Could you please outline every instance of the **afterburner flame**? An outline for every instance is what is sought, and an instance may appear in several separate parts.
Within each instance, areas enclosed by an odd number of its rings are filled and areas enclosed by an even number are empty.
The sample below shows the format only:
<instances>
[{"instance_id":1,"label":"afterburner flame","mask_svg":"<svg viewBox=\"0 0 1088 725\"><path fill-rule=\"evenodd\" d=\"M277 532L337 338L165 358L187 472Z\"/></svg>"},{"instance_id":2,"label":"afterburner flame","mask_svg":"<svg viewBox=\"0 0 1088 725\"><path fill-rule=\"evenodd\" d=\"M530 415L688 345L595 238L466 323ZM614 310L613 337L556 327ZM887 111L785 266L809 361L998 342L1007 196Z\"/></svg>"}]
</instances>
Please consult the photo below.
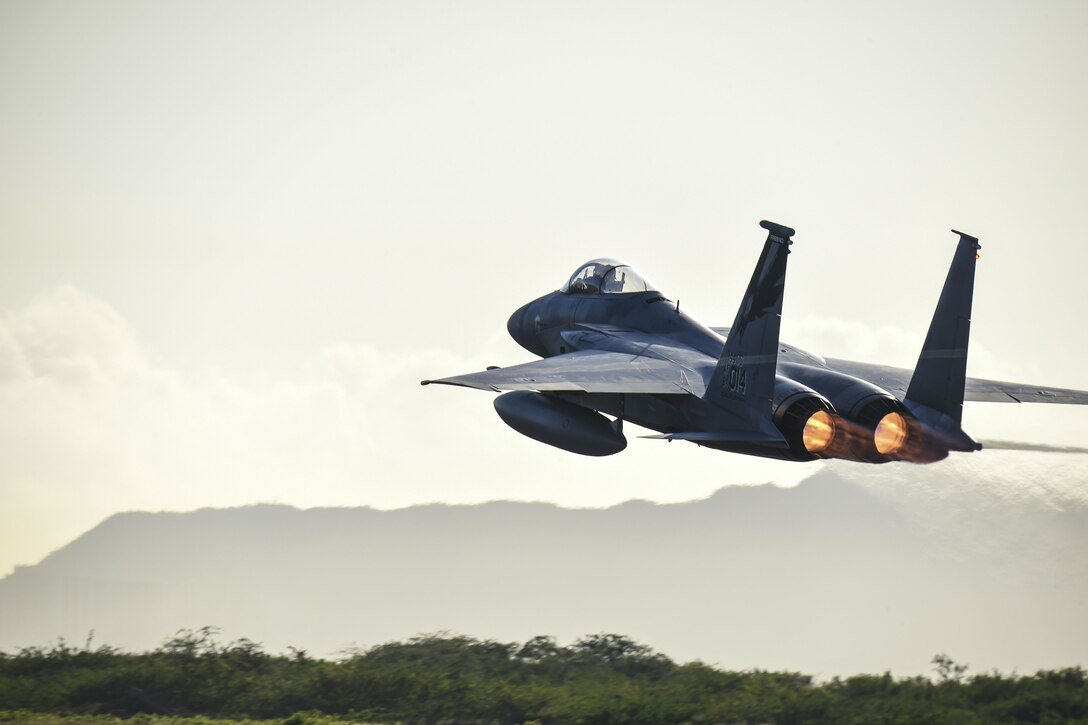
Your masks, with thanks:
<instances>
[{"instance_id":1,"label":"afterburner flame","mask_svg":"<svg viewBox=\"0 0 1088 725\"><path fill-rule=\"evenodd\" d=\"M829 447L835 436L836 426L834 419L827 411L817 410L806 421L802 434L802 441L806 450L811 453L820 453Z\"/></svg>"},{"instance_id":2,"label":"afterburner flame","mask_svg":"<svg viewBox=\"0 0 1088 725\"><path fill-rule=\"evenodd\" d=\"M909 427L905 417L897 412L890 412L881 419L874 432L874 444L877 451L883 455L893 455L899 452L906 443Z\"/></svg>"}]
</instances>

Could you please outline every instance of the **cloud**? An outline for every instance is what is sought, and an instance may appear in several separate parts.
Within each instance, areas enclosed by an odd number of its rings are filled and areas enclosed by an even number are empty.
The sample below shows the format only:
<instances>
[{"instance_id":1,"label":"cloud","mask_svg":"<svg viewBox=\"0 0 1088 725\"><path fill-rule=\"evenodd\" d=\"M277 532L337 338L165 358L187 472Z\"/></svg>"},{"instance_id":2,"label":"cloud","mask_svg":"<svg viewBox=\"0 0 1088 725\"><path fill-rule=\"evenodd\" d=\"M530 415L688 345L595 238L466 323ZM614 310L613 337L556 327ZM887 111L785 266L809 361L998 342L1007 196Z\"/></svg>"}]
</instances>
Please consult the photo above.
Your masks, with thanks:
<instances>
[{"instance_id":1,"label":"cloud","mask_svg":"<svg viewBox=\"0 0 1088 725\"><path fill-rule=\"evenodd\" d=\"M837 318L806 315L793 320L787 318L783 320L782 338L801 347L827 356L877 362L904 367L913 367L924 338L924 334L892 326L871 327L858 322Z\"/></svg>"},{"instance_id":2,"label":"cloud","mask_svg":"<svg viewBox=\"0 0 1088 725\"><path fill-rule=\"evenodd\" d=\"M390 436L402 436L419 413L418 379L437 370L468 370L482 364L474 359L456 360L440 352L418 351L408 355L384 354L370 346L341 344L318 352L298 377L290 380L249 379L212 369L187 373L154 363L122 316L105 303L70 287L59 287L35 297L26 307L0 314L0 446L0 495L4 502L4 548L23 560L39 556L45 539L55 546L115 511L135 508L180 509L281 499L302 505L349 503L400 504L411 498L374 490L375 482L392 476Z\"/></svg>"},{"instance_id":3,"label":"cloud","mask_svg":"<svg viewBox=\"0 0 1088 725\"><path fill-rule=\"evenodd\" d=\"M316 352L301 372L291 379L249 378L215 369L184 372L153 363L123 318L106 304L68 286L39 295L23 311L5 313L0 331L2 346L0 393L5 409L19 414L6 417L3 439L25 441L25 461L50 459L50 466L67 467L69 475L39 476L34 482L44 489L91 476L105 467L162 495L175 505L195 505L234 498L229 492L257 485L275 494L279 482L347 468L360 458L380 458L386 445L381 439L416 416L418 379L436 369L470 369L483 363L470 358L458 360L439 351L383 352L364 344L339 344ZM30 466L15 471L9 462L4 479L27 472Z\"/></svg>"},{"instance_id":4,"label":"cloud","mask_svg":"<svg viewBox=\"0 0 1088 725\"><path fill-rule=\"evenodd\" d=\"M87 296L70 286L62 286L36 298L24 309L18 312L6 311L0 315L0 382L47 377L63 384L78 387L101 384L106 381L119 381L147 366L143 353L124 320L107 304Z\"/></svg>"}]
</instances>

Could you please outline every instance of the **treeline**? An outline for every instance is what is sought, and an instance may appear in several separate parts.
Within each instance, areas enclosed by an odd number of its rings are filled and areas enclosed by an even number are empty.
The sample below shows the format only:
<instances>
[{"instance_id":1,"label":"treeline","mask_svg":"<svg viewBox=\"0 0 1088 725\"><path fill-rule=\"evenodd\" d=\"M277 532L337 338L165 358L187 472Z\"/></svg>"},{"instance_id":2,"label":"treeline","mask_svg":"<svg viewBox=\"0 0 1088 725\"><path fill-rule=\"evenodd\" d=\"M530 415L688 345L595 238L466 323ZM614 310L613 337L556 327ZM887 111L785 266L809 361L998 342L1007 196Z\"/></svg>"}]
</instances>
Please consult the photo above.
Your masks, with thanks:
<instances>
[{"instance_id":1,"label":"treeline","mask_svg":"<svg viewBox=\"0 0 1088 725\"><path fill-rule=\"evenodd\" d=\"M459 636L426 636L345 652L339 661L315 659L300 649L273 655L247 639L219 644L212 628L181 632L150 653L131 654L108 647L73 647L64 642L0 655L0 709L60 714L163 715L227 718L282 719L299 725L322 714L369 722L442 723L758 723L931 722L954 723L1088 723L1088 673L1079 667L1020 676L989 674L965 676L964 668L943 655L934 658L935 677L892 678L889 674L856 676L819 683L802 674L763 671L729 672L700 663L679 664L626 637L613 634L589 635L564 648L548 637L537 637L519 645Z\"/></svg>"}]
</instances>

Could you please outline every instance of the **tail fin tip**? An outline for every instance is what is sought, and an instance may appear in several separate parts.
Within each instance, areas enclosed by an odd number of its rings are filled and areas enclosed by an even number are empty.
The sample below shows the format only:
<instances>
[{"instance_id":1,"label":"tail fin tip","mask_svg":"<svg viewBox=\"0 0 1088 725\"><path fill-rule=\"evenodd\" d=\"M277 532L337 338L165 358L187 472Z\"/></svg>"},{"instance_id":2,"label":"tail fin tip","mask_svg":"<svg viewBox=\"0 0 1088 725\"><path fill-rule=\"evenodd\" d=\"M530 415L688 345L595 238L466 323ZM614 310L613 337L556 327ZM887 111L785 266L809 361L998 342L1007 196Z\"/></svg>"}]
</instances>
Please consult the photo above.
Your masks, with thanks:
<instances>
[{"instance_id":1,"label":"tail fin tip","mask_svg":"<svg viewBox=\"0 0 1088 725\"><path fill-rule=\"evenodd\" d=\"M967 241L972 242L979 246L975 248L981 248L981 245L979 245L979 239L971 235L958 230L952 229L952 233L959 235L961 239Z\"/></svg>"},{"instance_id":2,"label":"tail fin tip","mask_svg":"<svg viewBox=\"0 0 1088 725\"><path fill-rule=\"evenodd\" d=\"M788 240L795 234L795 230L789 227L765 220L760 221L760 227L766 230L772 235L782 238L783 241Z\"/></svg>"}]
</instances>

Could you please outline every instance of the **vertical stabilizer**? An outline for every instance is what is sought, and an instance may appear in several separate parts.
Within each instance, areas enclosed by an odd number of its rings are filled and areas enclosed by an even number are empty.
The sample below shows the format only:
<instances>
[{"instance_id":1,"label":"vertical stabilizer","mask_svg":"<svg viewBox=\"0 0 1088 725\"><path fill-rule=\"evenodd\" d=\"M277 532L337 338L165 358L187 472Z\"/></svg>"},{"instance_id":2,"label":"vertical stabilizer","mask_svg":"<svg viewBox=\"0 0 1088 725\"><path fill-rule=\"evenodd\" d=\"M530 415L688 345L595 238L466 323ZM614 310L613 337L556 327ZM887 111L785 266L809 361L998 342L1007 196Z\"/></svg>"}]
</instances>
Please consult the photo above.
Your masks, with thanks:
<instances>
[{"instance_id":1,"label":"vertical stabilizer","mask_svg":"<svg viewBox=\"0 0 1088 725\"><path fill-rule=\"evenodd\" d=\"M926 338L904 400L909 407L923 406L948 418L958 427L962 420L962 415L975 269L980 245L977 238L952 229L960 238Z\"/></svg>"},{"instance_id":2,"label":"vertical stabilizer","mask_svg":"<svg viewBox=\"0 0 1088 725\"><path fill-rule=\"evenodd\" d=\"M780 325L788 255L794 229L763 220L760 224L769 234L713 374L707 387L706 399L740 414L751 421L770 422L771 408L776 372Z\"/></svg>"}]
</instances>

